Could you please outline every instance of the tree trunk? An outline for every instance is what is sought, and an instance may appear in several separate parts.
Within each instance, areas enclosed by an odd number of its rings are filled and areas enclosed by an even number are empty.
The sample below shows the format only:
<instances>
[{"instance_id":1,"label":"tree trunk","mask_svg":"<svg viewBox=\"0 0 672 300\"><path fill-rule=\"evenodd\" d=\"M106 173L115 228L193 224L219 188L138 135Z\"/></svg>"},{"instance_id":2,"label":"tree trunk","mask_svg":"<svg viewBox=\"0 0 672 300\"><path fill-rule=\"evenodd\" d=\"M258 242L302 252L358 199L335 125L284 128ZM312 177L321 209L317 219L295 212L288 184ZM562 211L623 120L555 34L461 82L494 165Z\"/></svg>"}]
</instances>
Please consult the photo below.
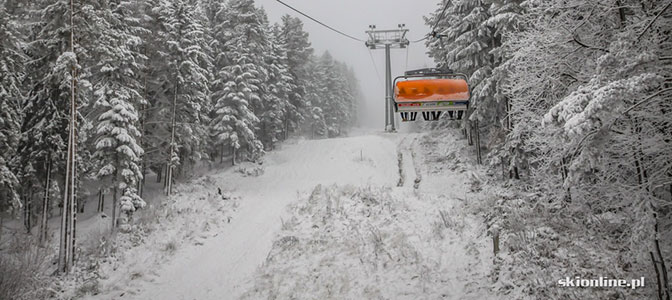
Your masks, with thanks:
<instances>
[{"instance_id":1,"label":"tree trunk","mask_svg":"<svg viewBox=\"0 0 672 300\"><path fill-rule=\"evenodd\" d=\"M25 196L24 205L24 209L23 213L24 217L24 225L27 235L31 233L32 224L31 224L32 196L33 196L32 189L28 189L28 195Z\"/></svg>"},{"instance_id":2,"label":"tree trunk","mask_svg":"<svg viewBox=\"0 0 672 300\"><path fill-rule=\"evenodd\" d=\"M169 163L166 163L164 167L165 168L163 178L162 177L163 183L163 187L164 191L165 191L168 185L168 179L170 175L170 168Z\"/></svg>"},{"instance_id":3,"label":"tree trunk","mask_svg":"<svg viewBox=\"0 0 672 300\"><path fill-rule=\"evenodd\" d=\"M146 166L146 162L143 155L141 165L141 171L142 177L138 182L138 194L142 199L144 192L145 181L146 175L146 171L147 167Z\"/></svg>"},{"instance_id":4,"label":"tree trunk","mask_svg":"<svg viewBox=\"0 0 672 300\"><path fill-rule=\"evenodd\" d=\"M658 268L658 264L652 251L649 251L650 255L656 276L657 284L657 298L658 300L662 300L663 298L663 294L661 280L660 272Z\"/></svg>"},{"instance_id":5,"label":"tree trunk","mask_svg":"<svg viewBox=\"0 0 672 300\"><path fill-rule=\"evenodd\" d=\"M167 166L166 186L165 187L167 196L170 196L172 191L173 169L172 158L174 154L175 150L175 138L176 116L176 109L178 93L178 80L175 80L175 85L173 101L171 124L170 153L169 151Z\"/></svg>"},{"instance_id":6,"label":"tree trunk","mask_svg":"<svg viewBox=\"0 0 672 300\"><path fill-rule=\"evenodd\" d=\"M670 300L671 296L672 296L670 291L668 274L667 273L667 267L660 247L659 238L660 234L658 221L656 212L654 214L655 223L654 226L654 243L656 252L660 261L660 266L662 278L663 287L663 291L665 296L664 300Z\"/></svg>"},{"instance_id":7,"label":"tree trunk","mask_svg":"<svg viewBox=\"0 0 672 300\"><path fill-rule=\"evenodd\" d=\"M482 158L480 142L480 137L478 121L476 121L474 122L475 132L476 147L477 153L477 162L479 165L482 164Z\"/></svg>"},{"instance_id":8,"label":"tree trunk","mask_svg":"<svg viewBox=\"0 0 672 300\"><path fill-rule=\"evenodd\" d=\"M147 105L142 103L141 107L140 120L140 134L141 132L140 141L140 147L144 150L146 146L145 144L146 126L146 115ZM144 152L141 158L141 167L142 177L138 183L138 194L142 199L144 192L145 181L147 170L147 158ZM146 70L144 70L143 75L144 75L143 92L143 96L145 103L148 103L148 99L147 80L148 76ZM147 55L147 47L143 47L143 51L146 57Z\"/></svg>"},{"instance_id":9,"label":"tree trunk","mask_svg":"<svg viewBox=\"0 0 672 300\"><path fill-rule=\"evenodd\" d=\"M102 188L99 189L98 198L98 207L97 212L104 212L104 201L105 195Z\"/></svg>"},{"instance_id":10,"label":"tree trunk","mask_svg":"<svg viewBox=\"0 0 672 300\"><path fill-rule=\"evenodd\" d=\"M233 147L232 145L232 158L231 163L232 161L232 166L235 166L236 164L236 158L237 150L234 145Z\"/></svg>"},{"instance_id":11,"label":"tree trunk","mask_svg":"<svg viewBox=\"0 0 672 300\"><path fill-rule=\"evenodd\" d=\"M79 197L77 203L77 209L79 213L84 213L86 201L87 200L83 197Z\"/></svg>"},{"instance_id":12,"label":"tree trunk","mask_svg":"<svg viewBox=\"0 0 672 300\"><path fill-rule=\"evenodd\" d=\"M42 205L40 226L39 241L40 246L45 247L48 237L48 228L49 206L50 195L51 177L51 170L52 164L50 158L47 161L47 168L46 166L47 173L43 198Z\"/></svg>"},{"instance_id":13,"label":"tree trunk","mask_svg":"<svg viewBox=\"0 0 672 300\"><path fill-rule=\"evenodd\" d=\"M157 181L155 182L160 183L162 182L163 166L164 165L161 165L157 172Z\"/></svg>"},{"instance_id":14,"label":"tree trunk","mask_svg":"<svg viewBox=\"0 0 672 300\"><path fill-rule=\"evenodd\" d=\"M616 0L616 5L618 8L620 28L624 28L625 26L626 17L625 16L625 9L622 5L621 1L620 0Z\"/></svg>"},{"instance_id":15,"label":"tree trunk","mask_svg":"<svg viewBox=\"0 0 672 300\"><path fill-rule=\"evenodd\" d=\"M224 163L223 162L224 154L224 144L222 144L220 148L220 164Z\"/></svg>"},{"instance_id":16,"label":"tree trunk","mask_svg":"<svg viewBox=\"0 0 672 300\"><path fill-rule=\"evenodd\" d=\"M70 97L70 112L67 155L66 164L66 173L64 183L64 190L63 205L61 225L61 238L59 251L58 270L66 274L69 273L73 265L75 256L74 252L75 246L76 199L76 146L76 126L77 110L75 94L76 92L76 70L74 66L71 68ZM74 39L74 0L70 0L70 51L75 54Z\"/></svg>"},{"instance_id":17,"label":"tree trunk","mask_svg":"<svg viewBox=\"0 0 672 300\"><path fill-rule=\"evenodd\" d=\"M117 220L116 222L117 216L116 218L117 212L116 213L117 207L117 196L118 188L116 185L113 187L112 196L112 213L111 220L112 230L114 231L116 230Z\"/></svg>"}]
</instances>

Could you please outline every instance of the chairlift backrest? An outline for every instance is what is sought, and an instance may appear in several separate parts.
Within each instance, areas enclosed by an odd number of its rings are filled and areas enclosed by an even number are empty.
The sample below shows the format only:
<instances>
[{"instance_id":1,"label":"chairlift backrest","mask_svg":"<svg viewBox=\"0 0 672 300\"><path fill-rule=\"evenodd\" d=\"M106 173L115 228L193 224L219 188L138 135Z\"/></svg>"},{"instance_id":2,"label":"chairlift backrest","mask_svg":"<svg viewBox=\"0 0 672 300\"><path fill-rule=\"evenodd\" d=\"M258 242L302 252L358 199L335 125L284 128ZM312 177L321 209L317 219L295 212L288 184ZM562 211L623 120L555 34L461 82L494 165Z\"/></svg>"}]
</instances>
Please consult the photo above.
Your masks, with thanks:
<instances>
[{"instance_id":1,"label":"chairlift backrest","mask_svg":"<svg viewBox=\"0 0 672 300\"><path fill-rule=\"evenodd\" d=\"M394 81L394 93L393 98L396 111L402 113L402 120L415 120L415 114L419 111L423 112L423 118L431 120L438 119L442 111L448 111L451 116L457 111L461 117L463 111L468 109L469 102L471 95L466 75L452 72L452 70L432 68L413 70L405 72L405 75L397 77ZM408 112L412 112L409 116Z\"/></svg>"}]
</instances>

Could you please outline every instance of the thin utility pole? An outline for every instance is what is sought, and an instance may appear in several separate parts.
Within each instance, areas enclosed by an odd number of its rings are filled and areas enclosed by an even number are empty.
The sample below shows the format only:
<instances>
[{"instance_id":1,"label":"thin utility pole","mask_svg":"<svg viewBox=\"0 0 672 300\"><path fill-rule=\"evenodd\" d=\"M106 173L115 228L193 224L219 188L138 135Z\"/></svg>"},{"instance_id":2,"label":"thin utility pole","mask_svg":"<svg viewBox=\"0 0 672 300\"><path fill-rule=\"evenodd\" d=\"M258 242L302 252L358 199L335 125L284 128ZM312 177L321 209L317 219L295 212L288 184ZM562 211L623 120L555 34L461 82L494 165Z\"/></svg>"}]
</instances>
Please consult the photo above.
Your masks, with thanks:
<instances>
[{"instance_id":1,"label":"thin utility pole","mask_svg":"<svg viewBox=\"0 0 672 300\"><path fill-rule=\"evenodd\" d=\"M385 113L385 131L393 132L396 131L395 127L394 108L392 95L393 93L393 88L391 72L391 60L390 55L391 49L403 49L407 47L409 43L405 36L409 30L405 28L405 24L399 24L397 30L376 30L376 25L370 25L369 30L365 32L369 35L369 39L364 43L367 47L374 50L378 47L384 47L385 49L386 68L385 87L385 103L384 107Z\"/></svg>"}]
</instances>

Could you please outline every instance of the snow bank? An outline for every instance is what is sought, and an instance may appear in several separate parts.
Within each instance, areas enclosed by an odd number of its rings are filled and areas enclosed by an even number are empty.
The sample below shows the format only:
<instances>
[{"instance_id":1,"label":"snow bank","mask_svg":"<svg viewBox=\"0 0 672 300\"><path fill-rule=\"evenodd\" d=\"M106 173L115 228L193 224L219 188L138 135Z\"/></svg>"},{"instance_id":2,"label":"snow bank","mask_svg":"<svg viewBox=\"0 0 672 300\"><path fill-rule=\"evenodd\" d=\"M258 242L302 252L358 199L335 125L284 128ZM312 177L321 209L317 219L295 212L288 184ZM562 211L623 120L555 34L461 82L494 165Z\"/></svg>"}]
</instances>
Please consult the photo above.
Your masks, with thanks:
<instances>
[{"instance_id":1,"label":"snow bank","mask_svg":"<svg viewBox=\"0 0 672 300\"><path fill-rule=\"evenodd\" d=\"M105 299L116 298L135 294L141 290L142 283L155 281L163 265L184 248L203 245L206 240L217 235L218 229L229 224L239 205L239 197L227 190L218 188L216 179L208 175L194 181L176 186L174 195L152 208L139 211L136 215L134 228L127 233L118 233L115 238L110 235L108 227L100 226L102 232L92 232L89 237L84 238L84 253L79 259L83 262L77 265L81 267L74 276L79 278L61 297L67 299L73 297L82 297L90 299Z\"/></svg>"}]
</instances>

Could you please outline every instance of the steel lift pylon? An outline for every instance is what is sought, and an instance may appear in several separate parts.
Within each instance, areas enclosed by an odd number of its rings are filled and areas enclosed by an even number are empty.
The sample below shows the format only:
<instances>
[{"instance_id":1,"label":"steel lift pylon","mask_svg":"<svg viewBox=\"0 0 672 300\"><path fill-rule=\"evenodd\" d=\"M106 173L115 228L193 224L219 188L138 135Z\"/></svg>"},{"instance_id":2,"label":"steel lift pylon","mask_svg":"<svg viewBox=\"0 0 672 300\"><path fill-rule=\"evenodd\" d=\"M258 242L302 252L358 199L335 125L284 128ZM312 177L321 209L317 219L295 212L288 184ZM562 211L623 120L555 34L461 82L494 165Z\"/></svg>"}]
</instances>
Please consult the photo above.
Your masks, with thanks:
<instances>
[{"instance_id":1,"label":"steel lift pylon","mask_svg":"<svg viewBox=\"0 0 672 300\"><path fill-rule=\"evenodd\" d=\"M366 32L369 38L364 44L370 49L385 48L385 97L385 131L396 132L394 117L394 111L393 92L391 70L391 62L390 53L391 49L405 49L410 43L408 39L406 39L406 35L409 30L405 28L405 24L399 24L398 29L386 30L376 30L376 25L370 25L368 30Z\"/></svg>"}]
</instances>

